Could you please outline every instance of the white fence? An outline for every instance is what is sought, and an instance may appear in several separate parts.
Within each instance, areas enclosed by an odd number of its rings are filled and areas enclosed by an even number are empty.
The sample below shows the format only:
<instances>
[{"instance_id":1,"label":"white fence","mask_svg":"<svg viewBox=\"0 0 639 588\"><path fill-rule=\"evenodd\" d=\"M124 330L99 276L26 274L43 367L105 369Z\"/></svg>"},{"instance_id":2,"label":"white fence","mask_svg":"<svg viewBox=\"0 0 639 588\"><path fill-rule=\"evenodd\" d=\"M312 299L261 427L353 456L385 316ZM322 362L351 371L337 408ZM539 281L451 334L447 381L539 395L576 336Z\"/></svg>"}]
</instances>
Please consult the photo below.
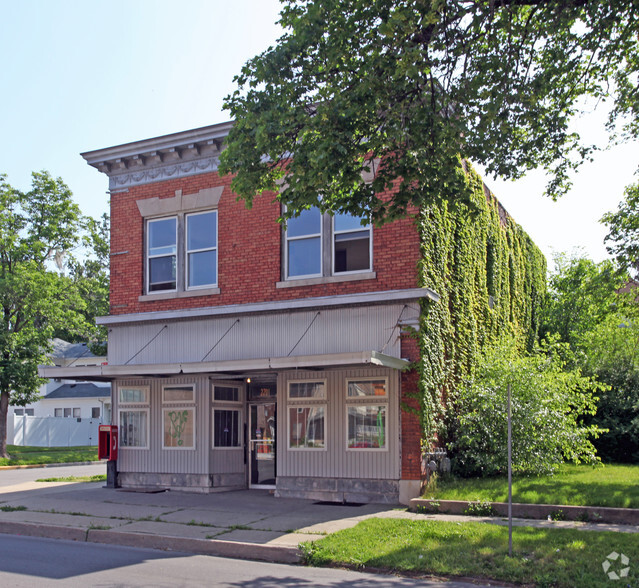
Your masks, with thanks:
<instances>
[{"instance_id":1,"label":"white fence","mask_svg":"<svg viewBox=\"0 0 639 588\"><path fill-rule=\"evenodd\" d=\"M54 447L98 446L98 427L101 423L101 419L21 416L14 416L13 429L13 440L8 439L6 443L21 446Z\"/></svg>"}]
</instances>

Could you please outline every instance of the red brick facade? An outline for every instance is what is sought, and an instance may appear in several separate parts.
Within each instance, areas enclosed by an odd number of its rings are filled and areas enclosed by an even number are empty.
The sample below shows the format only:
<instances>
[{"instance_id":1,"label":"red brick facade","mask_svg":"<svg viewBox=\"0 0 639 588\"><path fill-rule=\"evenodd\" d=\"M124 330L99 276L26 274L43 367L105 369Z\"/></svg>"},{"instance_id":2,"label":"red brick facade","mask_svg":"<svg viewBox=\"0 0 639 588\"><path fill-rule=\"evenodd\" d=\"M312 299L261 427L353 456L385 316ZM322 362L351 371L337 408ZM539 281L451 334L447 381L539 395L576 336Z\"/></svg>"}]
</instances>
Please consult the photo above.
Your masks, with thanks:
<instances>
[{"instance_id":1,"label":"red brick facade","mask_svg":"<svg viewBox=\"0 0 639 588\"><path fill-rule=\"evenodd\" d=\"M421 476L421 429L419 413L420 406L417 394L419 389L418 384L418 373L415 368L401 373L401 394L400 398L401 408L401 448L402 463L401 479L406 480L419 480ZM418 360L420 355L417 341L411 334L403 334L401 341L401 357L414 362ZM404 410L406 406L411 410Z\"/></svg>"},{"instance_id":2,"label":"red brick facade","mask_svg":"<svg viewBox=\"0 0 639 588\"><path fill-rule=\"evenodd\" d=\"M419 240L413 219L407 218L373 230L373 270L377 275L376 279L322 284L302 287L277 288L276 283L282 280L281 240L282 230L278 223L279 205L266 195L256 199L251 210L246 209L243 202L238 202L230 189L230 177L219 177L217 173L207 173L189 177L132 187L122 191L114 190L111 197L111 315L291 299L375 291L397 290L417 287L417 262L419 258ZM138 297L144 294L144 222L135 201L155 197L171 199L179 189L185 195L216 186L225 186L218 208L218 279L220 294L139 302Z\"/></svg>"}]
</instances>

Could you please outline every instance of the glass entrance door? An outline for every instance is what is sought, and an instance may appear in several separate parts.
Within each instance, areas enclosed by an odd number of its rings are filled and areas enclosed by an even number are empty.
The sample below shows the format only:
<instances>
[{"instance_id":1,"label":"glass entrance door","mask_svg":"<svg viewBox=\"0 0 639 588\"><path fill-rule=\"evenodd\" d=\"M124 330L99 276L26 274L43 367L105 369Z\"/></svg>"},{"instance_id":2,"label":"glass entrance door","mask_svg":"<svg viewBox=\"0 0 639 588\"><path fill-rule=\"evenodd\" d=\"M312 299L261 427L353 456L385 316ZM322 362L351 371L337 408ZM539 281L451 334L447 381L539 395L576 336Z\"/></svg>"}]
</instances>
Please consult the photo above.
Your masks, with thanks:
<instances>
[{"instance_id":1,"label":"glass entrance door","mask_svg":"<svg viewBox=\"0 0 639 588\"><path fill-rule=\"evenodd\" d=\"M269 403L249 404L249 440L250 462L250 487L275 487L276 481L276 402L267 402Z\"/></svg>"}]
</instances>

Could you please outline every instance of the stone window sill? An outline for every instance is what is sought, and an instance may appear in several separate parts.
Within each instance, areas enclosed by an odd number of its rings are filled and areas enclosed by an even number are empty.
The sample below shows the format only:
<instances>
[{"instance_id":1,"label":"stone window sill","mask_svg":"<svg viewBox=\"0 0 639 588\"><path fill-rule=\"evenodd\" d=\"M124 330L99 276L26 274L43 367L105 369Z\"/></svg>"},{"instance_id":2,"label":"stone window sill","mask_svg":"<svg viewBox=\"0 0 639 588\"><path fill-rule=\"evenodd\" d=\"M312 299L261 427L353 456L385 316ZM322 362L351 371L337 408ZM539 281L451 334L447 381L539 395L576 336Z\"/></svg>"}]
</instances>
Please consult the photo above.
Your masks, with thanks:
<instances>
[{"instance_id":1,"label":"stone window sill","mask_svg":"<svg viewBox=\"0 0 639 588\"><path fill-rule=\"evenodd\" d=\"M193 290L152 294L142 295L138 298L139 302L147 302L172 299L185 298L199 296L220 295L220 288L207 288L205 289Z\"/></svg>"},{"instance_id":2,"label":"stone window sill","mask_svg":"<svg viewBox=\"0 0 639 588\"><path fill-rule=\"evenodd\" d=\"M359 273L322 277L302 279L293 279L276 283L276 288L285 288L300 287L327 284L345 282L364 280L376 279L376 272L362 272Z\"/></svg>"}]
</instances>

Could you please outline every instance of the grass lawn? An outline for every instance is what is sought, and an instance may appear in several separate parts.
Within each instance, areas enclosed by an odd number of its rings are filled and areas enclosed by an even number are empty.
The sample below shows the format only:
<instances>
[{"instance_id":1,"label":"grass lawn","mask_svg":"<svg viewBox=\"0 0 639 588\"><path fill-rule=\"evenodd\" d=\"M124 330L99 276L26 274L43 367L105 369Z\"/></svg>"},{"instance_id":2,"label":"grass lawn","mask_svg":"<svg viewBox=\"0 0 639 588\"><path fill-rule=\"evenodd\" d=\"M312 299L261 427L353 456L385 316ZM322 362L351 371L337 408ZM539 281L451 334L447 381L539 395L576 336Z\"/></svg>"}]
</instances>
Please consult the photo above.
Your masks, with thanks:
<instances>
[{"instance_id":1,"label":"grass lawn","mask_svg":"<svg viewBox=\"0 0 639 588\"><path fill-rule=\"evenodd\" d=\"M585 466L565 465L553 476L527 477L513 477L513 502L526 503L639 508L639 466L629 465L613 465ZM506 502L508 494L507 477L465 479L449 477L439 479L425 491L424 497L445 500L487 500L493 502Z\"/></svg>"},{"instance_id":2,"label":"grass lawn","mask_svg":"<svg viewBox=\"0 0 639 588\"><path fill-rule=\"evenodd\" d=\"M60 447L50 448L22 446L8 445L7 450L9 458L0 458L0 466L5 465L31 465L57 463L65 463L89 461L98 461L97 451L97 447L84 446L74 447Z\"/></svg>"},{"instance_id":3,"label":"grass lawn","mask_svg":"<svg viewBox=\"0 0 639 588\"><path fill-rule=\"evenodd\" d=\"M97 474L99 475L87 476L76 476L58 477L44 478L36 479L36 482L91 482L106 481L106 474Z\"/></svg>"},{"instance_id":4,"label":"grass lawn","mask_svg":"<svg viewBox=\"0 0 639 588\"><path fill-rule=\"evenodd\" d=\"M628 576L618 583L620 587L639 586L639 534L581 531L573 529L543 529L520 527L513 529L513 558L508 557L508 527L477 523L460 523L390 519L368 519L351 528L330 535L323 539L303 546L309 564L319 566L344 564L357 568L379 568L402 573L473 577L542 586L567 587L599 587L610 583L601 565L613 551L627 556L630 560ZM620 571L622 567L619 557L616 562L612 562L609 571Z\"/></svg>"}]
</instances>

